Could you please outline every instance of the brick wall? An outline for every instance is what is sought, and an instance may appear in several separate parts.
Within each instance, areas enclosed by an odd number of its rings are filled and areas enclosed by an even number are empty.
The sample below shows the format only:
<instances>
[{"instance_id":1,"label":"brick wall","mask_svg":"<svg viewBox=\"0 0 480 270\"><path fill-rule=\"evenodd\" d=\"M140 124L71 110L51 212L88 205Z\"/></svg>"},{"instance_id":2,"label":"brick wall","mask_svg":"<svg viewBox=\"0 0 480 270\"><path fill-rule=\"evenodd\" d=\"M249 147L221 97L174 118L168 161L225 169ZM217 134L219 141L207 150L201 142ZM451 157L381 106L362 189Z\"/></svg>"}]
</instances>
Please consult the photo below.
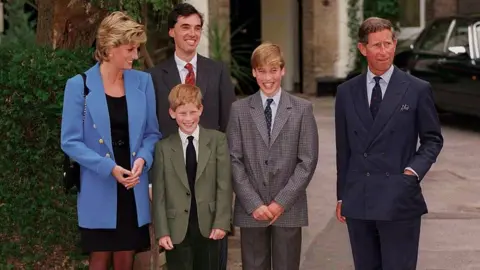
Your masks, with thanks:
<instances>
[{"instance_id":1,"label":"brick wall","mask_svg":"<svg viewBox=\"0 0 480 270\"><path fill-rule=\"evenodd\" d=\"M337 1L329 1L329 5L325 5L320 1L315 1L315 11L314 34L315 67L315 74L317 77L324 76L335 76L335 63L338 57L337 53L338 44L338 5Z\"/></svg>"},{"instance_id":2,"label":"brick wall","mask_svg":"<svg viewBox=\"0 0 480 270\"><path fill-rule=\"evenodd\" d=\"M458 0L458 13L461 14L480 14L480 1L478 0Z\"/></svg>"},{"instance_id":3,"label":"brick wall","mask_svg":"<svg viewBox=\"0 0 480 270\"><path fill-rule=\"evenodd\" d=\"M301 52L303 55L303 92L307 94L314 94L316 91L315 79L314 70L314 36L314 4L316 0L303 0L303 7L302 11L303 19L303 48L301 48Z\"/></svg>"},{"instance_id":4,"label":"brick wall","mask_svg":"<svg viewBox=\"0 0 480 270\"><path fill-rule=\"evenodd\" d=\"M449 16L457 14L458 10L457 9L459 0L427 0L426 3L426 16L427 22L432 20L433 19L438 17ZM474 0L477 1L479 0Z\"/></svg>"},{"instance_id":5,"label":"brick wall","mask_svg":"<svg viewBox=\"0 0 480 270\"><path fill-rule=\"evenodd\" d=\"M316 94L316 78L321 77L335 76L335 63L338 57L337 53L338 41L338 5L337 1L329 1L329 5L324 5L324 1L314 0L304 0L303 5L303 90L305 94Z\"/></svg>"}]
</instances>

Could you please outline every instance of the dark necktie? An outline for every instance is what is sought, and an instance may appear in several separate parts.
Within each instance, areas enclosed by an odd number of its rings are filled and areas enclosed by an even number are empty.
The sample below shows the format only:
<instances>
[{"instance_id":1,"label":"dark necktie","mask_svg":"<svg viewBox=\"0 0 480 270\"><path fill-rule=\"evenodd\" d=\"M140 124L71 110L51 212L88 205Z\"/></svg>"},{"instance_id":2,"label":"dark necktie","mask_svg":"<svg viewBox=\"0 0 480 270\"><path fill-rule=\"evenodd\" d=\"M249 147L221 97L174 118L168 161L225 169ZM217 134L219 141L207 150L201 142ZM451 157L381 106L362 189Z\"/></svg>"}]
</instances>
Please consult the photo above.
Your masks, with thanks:
<instances>
[{"instance_id":1,"label":"dark necktie","mask_svg":"<svg viewBox=\"0 0 480 270\"><path fill-rule=\"evenodd\" d=\"M267 100L267 104L265 109L264 112L266 120L267 128L269 138L270 140L271 133L272 115L272 113L271 106L270 106L273 101L274 100L270 98L268 99Z\"/></svg>"},{"instance_id":2,"label":"dark necktie","mask_svg":"<svg viewBox=\"0 0 480 270\"><path fill-rule=\"evenodd\" d=\"M374 78L375 82L375 86L373 87L371 99L370 104L370 109L373 119L375 119L380 107L382 100L382 93L381 88L379 82L381 78L382 77L377 76L375 77Z\"/></svg>"},{"instance_id":3,"label":"dark necktie","mask_svg":"<svg viewBox=\"0 0 480 270\"><path fill-rule=\"evenodd\" d=\"M190 190L190 194L187 194L192 196L190 212L190 218L196 218L197 216L196 206L195 189L195 181L197 168L196 151L193 142L194 137L193 136L189 136L187 137L188 141L188 144L186 150L186 156L185 154L186 160L186 169Z\"/></svg>"},{"instance_id":4,"label":"dark necktie","mask_svg":"<svg viewBox=\"0 0 480 270\"><path fill-rule=\"evenodd\" d=\"M193 65L191 63L187 63L185 66L185 67L188 71L187 75L185 79L185 84L195 85L195 74L193 70Z\"/></svg>"}]
</instances>

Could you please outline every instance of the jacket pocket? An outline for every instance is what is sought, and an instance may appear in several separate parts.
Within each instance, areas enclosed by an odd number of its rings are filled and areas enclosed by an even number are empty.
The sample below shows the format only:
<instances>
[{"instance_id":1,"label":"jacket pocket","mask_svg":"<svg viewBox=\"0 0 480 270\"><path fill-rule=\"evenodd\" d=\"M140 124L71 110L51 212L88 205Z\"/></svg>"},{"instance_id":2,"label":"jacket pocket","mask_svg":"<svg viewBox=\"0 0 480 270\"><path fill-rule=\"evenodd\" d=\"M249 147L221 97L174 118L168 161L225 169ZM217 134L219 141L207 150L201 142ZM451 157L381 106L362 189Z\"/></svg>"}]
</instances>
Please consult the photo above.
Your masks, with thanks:
<instances>
[{"instance_id":1,"label":"jacket pocket","mask_svg":"<svg viewBox=\"0 0 480 270\"><path fill-rule=\"evenodd\" d=\"M176 214L176 210L174 209L168 209L166 215L168 216L166 217L171 219L175 218Z\"/></svg>"}]
</instances>

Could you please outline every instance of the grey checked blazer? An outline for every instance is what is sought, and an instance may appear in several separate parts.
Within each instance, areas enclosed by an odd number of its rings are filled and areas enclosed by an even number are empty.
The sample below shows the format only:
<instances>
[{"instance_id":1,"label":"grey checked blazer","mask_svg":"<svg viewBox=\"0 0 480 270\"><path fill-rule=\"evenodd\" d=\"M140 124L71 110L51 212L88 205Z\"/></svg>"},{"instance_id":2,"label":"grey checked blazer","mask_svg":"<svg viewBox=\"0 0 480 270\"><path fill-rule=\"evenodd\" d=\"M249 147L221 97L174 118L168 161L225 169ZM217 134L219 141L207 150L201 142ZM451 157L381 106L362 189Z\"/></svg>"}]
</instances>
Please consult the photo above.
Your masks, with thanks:
<instances>
[{"instance_id":1,"label":"grey checked blazer","mask_svg":"<svg viewBox=\"0 0 480 270\"><path fill-rule=\"evenodd\" d=\"M262 205L268 205L274 200L285 208L285 213L272 225L283 227L299 227L308 225L308 217L306 189L311 179L316 167L318 159L318 132L316 123L314 118L312 104L308 101L294 96L286 92L282 91L271 135L271 142L269 142L264 110L259 92L233 103L227 130L227 135L231 156L233 179L233 186L235 194L234 225L241 227L263 227L268 226L268 222L261 222L253 219L252 212Z\"/></svg>"}]
</instances>

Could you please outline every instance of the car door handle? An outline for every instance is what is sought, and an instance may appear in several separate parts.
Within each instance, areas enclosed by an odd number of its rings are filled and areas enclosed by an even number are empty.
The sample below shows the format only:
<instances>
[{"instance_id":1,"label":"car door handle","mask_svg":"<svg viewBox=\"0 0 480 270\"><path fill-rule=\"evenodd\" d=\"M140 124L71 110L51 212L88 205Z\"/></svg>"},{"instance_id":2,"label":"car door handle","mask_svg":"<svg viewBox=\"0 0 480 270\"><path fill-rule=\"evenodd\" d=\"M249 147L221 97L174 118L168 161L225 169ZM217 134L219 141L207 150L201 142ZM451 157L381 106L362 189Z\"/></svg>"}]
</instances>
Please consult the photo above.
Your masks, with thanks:
<instances>
[{"instance_id":1,"label":"car door handle","mask_svg":"<svg viewBox=\"0 0 480 270\"><path fill-rule=\"evenodd\" d=\"M441 58L437 60L437 63L439 64L443 64L447 61L446 60L445 58Z\"/></svg>"}]
</instances>

